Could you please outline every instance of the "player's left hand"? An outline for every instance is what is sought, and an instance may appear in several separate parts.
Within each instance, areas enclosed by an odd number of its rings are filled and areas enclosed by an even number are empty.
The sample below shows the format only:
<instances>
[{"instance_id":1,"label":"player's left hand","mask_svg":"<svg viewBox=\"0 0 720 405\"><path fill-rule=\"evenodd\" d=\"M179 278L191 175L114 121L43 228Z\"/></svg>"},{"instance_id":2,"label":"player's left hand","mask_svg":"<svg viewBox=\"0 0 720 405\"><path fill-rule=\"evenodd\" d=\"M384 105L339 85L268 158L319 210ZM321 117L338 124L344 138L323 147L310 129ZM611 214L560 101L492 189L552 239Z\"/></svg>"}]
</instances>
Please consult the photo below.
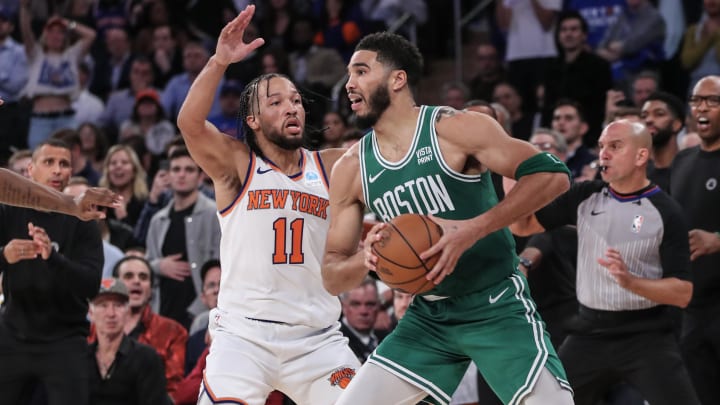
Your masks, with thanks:
<instances>
[{"instance_id":1,"label":"player's left hand","mask_svg":"<svg viewBox=\"0 0 720 405\"><path fill-rule=\"evenodd\" d=\"M610 247L606 252L605 258L598 258L597 261L600 265L606 268L610 274L621 287L628 289L629 286L635 278L629 271L619 251Z\"/></svg>"},{"instance_id":2,"label":"player's left hand","mask_svg":"<svg viewBox=\"0 0 720 405\"><path fill-rule=\"evenodd\" d=\"M720 238L714 233L699 229L694 229L689 232L689 244L691 257L691 261L697 259L698 257L714 253L720 251Z\"/></svg>"},{"instance_id":3,"label":"player's left hand","mask_svg":"<svg viewBox=\"0 0 720 405\"><path fill-rule=\"evenodd\" d=\"M28 233L36 247L38 252L43 260L47 260L52 252L52 244L50 239L46 232L43 228L35 226L31 223L28 223Z\"/></svg>"},{"instance_id":4,"label":"player's left hand","mask_svg":"<svg viewBox=\"0 0 720 405\"><path fill-rule=\"evenodd\" d=\"M84 221L105 218L105 212L98 210L98 207L121 208L123 200L121 196L107 189L103 188L92 187L75 197L74 200L76 206L74 215Z\"/></svg>"},{"instance_id":5,"label":"player's left hand","mask_svg":"<svg viewBox=\"0 0 720 405\"><path fill-rule=\"evenodd\" d=\"M425 260L433 256L438 253L441 253L439 260L433 268L425 277L437 285L453 272L460 256L479 239L479 233L474 223L470 220L449 220L436 217L432 215L427 215L431 220L441 226L443 231L443 235L440 240L424 252L420 254L421 259Z\"/></svg>"},{"instance_id":6,"label":"player's left hand","mask_svg":"<svg viewBox=\"0 0 720 405\"><path fill-rule=\"evenodd\" d=\"M222 64L227 65L243 60L245 57L264 44L264 39L258 37L249 43L244 43L244 32L252 19L255 9L255 5L249 5L223 28L217 42L216 51L214 57L216 61Z\"/></svg>"}]
</instances>

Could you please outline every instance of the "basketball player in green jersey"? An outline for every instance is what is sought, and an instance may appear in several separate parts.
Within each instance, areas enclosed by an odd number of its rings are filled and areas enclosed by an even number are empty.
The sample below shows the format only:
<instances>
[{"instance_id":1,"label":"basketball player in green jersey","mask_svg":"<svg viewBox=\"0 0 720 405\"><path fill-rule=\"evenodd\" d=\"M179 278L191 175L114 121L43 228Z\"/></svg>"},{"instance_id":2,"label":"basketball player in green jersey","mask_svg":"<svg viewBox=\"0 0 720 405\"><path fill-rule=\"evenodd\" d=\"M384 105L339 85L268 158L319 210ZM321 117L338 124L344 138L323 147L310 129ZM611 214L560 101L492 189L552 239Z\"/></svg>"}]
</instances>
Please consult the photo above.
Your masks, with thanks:
<instances>
[{"instance_id":1,"label":"basketball player in green jersey","mask_svg":"<svg viewBox=\"0 0 720 405\"><path fill-rule=\"evenodd\" d=\"M544 405L572 405L572 395L563 370L528 291L526 279L518 272L514 243L506 227L516 219L537 210L569 188L569 173L565 165L552 155L540 152L528 143L508 137L497 123L485 115L444 107L416 106L411 88L420 80L423 59L415 46L396 34L374 33L361 40L348 65L349 80L345 86L359 126L373 129L344 155L333 168L330 189L331 220L322 270L324 287L334 295L352 289L375 267L376 259L369 247L383 237L384 224L374 226L364 240L364 250L357 252L365 206L385 221L407 212L429 214L443 228L444 236L421 257L429 257L440 251L440 259L427 276L437 287L414 299L401 322L371 356L338 401L338 405L414 404L421 400L446 405L472 359L500 399L507 404ZM499 204L490 179L490 170L517 180L517 186Z\"/></svg>"}]
</instances>

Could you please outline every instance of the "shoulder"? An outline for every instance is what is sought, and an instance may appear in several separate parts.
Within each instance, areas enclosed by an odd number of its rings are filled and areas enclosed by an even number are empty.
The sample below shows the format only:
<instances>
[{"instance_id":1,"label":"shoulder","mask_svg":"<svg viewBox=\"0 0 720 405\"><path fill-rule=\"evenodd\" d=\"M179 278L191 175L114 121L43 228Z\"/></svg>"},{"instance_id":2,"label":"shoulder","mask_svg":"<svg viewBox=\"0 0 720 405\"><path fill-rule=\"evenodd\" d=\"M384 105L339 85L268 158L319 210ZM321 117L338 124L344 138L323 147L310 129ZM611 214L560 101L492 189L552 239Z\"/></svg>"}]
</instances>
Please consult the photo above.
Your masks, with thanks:
<instances>
[{"instance_id":1,"label":"shoulder","mask_svg":"<svg viewBox=\"0 0 720 405\"><path fill-rule=\"evenodd\" d=\"M473 111L457 110L451 107L438 107L434 123L437 133L444 138L452 138L467 139L467 134L470 130L474 132L480 131L489 130L497 125L493 119L488 115Z\"/></svg>"},{"instance_id":2,"label":"shoulder","mask_svg":"<svg viewBox=\"0 0 720 405\"><path fill-rule=\"evenodd\" d=\"M660 191L648 197L650 201L660 213L665 223L669 221L673 222L679 220L684 221L684 216L683 209L677 201L664 191L660 189Z\"/></svg>"},{"instance_id":3,"label":"shoulder","mask_svg":"<svg viewBox=\"0 0 720 405\"><path fill-rule=\"evenodd\" d=\"M328 174L332 171L334 164L349 150L344 148L332 148L330 149L325 149L317 152L320 157L320 160L325 169Z\"/></svg>"}]
</instances>

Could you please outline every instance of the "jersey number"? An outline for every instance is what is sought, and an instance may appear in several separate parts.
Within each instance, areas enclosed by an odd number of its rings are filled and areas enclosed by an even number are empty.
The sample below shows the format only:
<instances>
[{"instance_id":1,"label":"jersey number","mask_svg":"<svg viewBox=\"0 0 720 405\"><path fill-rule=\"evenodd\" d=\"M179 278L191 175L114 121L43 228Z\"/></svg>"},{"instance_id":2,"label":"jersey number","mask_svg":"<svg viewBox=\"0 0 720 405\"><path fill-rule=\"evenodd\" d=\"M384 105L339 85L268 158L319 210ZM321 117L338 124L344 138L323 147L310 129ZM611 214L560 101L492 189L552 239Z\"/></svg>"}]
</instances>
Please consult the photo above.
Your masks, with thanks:
<instances>
[{"instance_id":1,"label":"jersey number","mask_svg":"<svg viewBox=\"0 0 720 405\"><path fill-rule=\"evenodd\" d=\"M273 228L275 232L275 240L273 258L273 264L300 264L304 263L304 256L302 244L304 225L304 218L298 218L290 222L291 241L290 254L287 254L286 241L287 218L278 218L273 224Z\"/></svg>"}]
</instances>

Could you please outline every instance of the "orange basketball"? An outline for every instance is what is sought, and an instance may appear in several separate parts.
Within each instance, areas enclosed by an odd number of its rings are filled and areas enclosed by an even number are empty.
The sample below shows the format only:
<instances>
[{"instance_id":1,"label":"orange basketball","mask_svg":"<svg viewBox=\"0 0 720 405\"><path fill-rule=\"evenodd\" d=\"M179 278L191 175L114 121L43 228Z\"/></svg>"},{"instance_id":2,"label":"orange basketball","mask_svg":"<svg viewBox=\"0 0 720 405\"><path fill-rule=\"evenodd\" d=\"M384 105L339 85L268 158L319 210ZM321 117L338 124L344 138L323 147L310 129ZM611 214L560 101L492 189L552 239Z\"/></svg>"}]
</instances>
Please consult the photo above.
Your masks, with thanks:
<instances>
[{"instance_id":1,"label":"orange basketball","mask_svg":"<svg viewBox=\"0 0 720 405\"><path fill-rule=\"evenodd\" d=\"M384 238L372 244L372 251L378 258L376 269L378 277L391 288L412 294L417 294L425 292L433 288L434 284L426 279L426 274L431 271L440 256L439 253L423 262L420 258L420 254L425 251L438 241L442 235L441 227L424 215L414 214L404 214L392 219L384 231Z\"/></svg>"}]
</instances>

